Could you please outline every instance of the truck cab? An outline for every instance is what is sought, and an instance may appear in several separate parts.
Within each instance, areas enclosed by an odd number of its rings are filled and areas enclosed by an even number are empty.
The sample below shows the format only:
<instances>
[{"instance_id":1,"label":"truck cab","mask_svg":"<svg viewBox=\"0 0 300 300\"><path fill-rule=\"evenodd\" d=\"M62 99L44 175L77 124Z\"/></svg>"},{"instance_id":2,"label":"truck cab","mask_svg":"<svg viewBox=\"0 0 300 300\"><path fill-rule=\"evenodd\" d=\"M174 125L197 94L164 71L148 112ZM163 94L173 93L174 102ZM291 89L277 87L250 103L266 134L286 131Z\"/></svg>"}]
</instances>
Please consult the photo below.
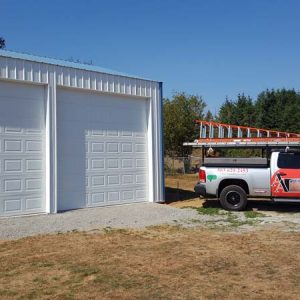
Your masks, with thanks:
<instances>
[{"instance_id":1,"label":"truck cab","mask_svg":"<svg viewBox=\"0 0 300 300\"><path fill-rule=\"evenodd\" d=\"M264 158L208 158L204 159L203 164L200 168L199 173L199 180L195 187L195 192L201 196L218 198L223 208L227 210L237 211L246 209L248 198L268 198L274 201L291 202L300 202L300 150L289 150L288 148L284 150L276 150L272 152Z\"/></svg>"}]
</instances>

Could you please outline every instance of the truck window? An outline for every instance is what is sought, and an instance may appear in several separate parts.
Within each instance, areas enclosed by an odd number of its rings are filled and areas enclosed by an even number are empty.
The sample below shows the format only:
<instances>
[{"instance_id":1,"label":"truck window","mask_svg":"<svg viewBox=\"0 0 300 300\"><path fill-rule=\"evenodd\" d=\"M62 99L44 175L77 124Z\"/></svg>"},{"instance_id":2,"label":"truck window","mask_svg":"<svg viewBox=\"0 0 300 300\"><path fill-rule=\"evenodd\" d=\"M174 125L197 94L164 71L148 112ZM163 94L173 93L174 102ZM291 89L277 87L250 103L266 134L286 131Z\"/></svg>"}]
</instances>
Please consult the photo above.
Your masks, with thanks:
<instances>
[{"instance_id":1,"label":"truck window","mask_svg":"<svg viewBox=\"0 0 300 300\"><path fill-rule=\"evenodd\" d=\"M279 168L288 169L300 169L300 153L279 153L278 162L278 166Z\"/></svg>"}]
</instances>

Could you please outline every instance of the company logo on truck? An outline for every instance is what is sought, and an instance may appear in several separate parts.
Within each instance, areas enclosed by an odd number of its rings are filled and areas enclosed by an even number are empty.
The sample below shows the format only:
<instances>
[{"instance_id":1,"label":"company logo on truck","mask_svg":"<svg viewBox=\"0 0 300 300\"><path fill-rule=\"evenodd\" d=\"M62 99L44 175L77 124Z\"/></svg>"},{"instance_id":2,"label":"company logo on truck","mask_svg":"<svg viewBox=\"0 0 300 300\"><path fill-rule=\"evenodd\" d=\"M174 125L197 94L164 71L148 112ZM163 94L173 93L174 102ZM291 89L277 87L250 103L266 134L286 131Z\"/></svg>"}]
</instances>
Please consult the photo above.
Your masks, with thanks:
<instances>
[{"instance_id":1,"label":"company logo on truck","mask_svg":"<svg viewBox=\"0 0 300 300\"><path fill-rule=\"evenodd\" d=\"M299 171L295 169L296 170L286 169L278 169L273 175L271 181L272 188L272 192L273 196L275 194L280 197L288 196L292 196L299 197L300 195L300 184Z\"/></svg>"},{"instance_id":2,"label":"company logo on truck","mask_svg":"<svg viewBox=\"0 0 300 300\"><path fill-rule=\"evenodd\" d=\"M217 175L208 175L207 178L209 182L210 180L210 182L217 179Z\"/></svg>"}]
</instances>

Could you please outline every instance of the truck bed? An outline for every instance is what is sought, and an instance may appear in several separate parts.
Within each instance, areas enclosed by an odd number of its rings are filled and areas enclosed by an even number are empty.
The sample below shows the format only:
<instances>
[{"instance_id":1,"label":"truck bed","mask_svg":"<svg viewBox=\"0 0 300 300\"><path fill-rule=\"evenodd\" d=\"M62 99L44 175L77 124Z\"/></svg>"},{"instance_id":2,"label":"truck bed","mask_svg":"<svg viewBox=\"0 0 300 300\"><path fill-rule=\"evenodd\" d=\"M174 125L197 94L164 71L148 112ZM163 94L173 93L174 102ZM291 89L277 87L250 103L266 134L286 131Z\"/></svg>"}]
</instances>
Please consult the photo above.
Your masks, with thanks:
<instances>
[{"instance_id":1,"label":"truck bed","mask_svg":"<svg viewBox=\"0 0 300 300\"><path fill-rule=\"evenodd\" d=\"M269 164L268 159L266 158L255 157L251 158L223 158L225 157L219 158L214 157L212 158L205 158L203 164L203 166L208 167L229 167L250 168L267 168Z\"/></svg>"}]
</instances>

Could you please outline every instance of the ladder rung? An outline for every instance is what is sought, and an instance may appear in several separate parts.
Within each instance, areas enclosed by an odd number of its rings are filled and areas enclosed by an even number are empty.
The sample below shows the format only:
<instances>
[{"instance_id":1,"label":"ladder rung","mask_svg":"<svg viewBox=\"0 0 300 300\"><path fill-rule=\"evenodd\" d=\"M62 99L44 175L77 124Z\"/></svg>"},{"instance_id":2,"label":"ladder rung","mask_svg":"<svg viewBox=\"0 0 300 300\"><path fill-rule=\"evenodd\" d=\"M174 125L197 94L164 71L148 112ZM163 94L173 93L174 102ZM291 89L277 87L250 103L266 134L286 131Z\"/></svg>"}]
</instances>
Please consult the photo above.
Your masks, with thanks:
<instances>
[{"instance_id":1,"label":"ladder rung","mask_svg":"<svg viewBox=\"0 0 300 300\"><path fill-rule=\"evenodd\" d=\"M264 141L265 142L281 139L283 139L287 141L291 139L298 138L300 141L300 134L296 133L292 133L252 127L220 123L216 122L200 120L195 120L200 126L200 135L199 140L204 140L208 138L211 140L221 140L224 142L225 140L238 138L240 139L245 137L252 140L260 139L260 142Z\"/></svg>"}]
</instances>

